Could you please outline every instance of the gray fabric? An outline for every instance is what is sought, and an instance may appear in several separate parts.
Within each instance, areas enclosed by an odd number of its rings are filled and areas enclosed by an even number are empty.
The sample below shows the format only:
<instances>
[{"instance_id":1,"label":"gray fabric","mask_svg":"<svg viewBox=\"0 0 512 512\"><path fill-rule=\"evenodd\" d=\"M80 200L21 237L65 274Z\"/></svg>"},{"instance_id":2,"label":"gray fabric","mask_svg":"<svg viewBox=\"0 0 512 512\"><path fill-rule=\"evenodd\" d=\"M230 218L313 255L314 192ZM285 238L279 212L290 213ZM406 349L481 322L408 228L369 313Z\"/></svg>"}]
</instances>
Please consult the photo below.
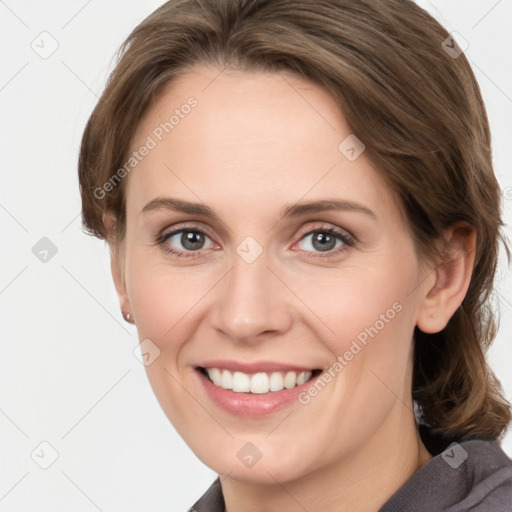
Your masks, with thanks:
<instances>
[{"instance_id":1,"label":"gray fabric","mask_svg":"<svg viewBox=\"0 0 512 512\"><path fill-rule=\"evenodd\" d=\"M512 512L512 463L496 441L473 440L451 445L433 458L413 475L388 501L378 512ZM225 507L219 477L213 484L189 512L225 512Z\"/></svg>"},{"instance_id":2,"label":"gray fabric","mask_svg":"<svg viewBox=\"0 0 512 512\"><path fill-rule=\"evenodd\" d=\"M472 440L460 443L454 447L451 445L421 468L395 493L379 512L410 512L420 510L424 512L512 512L512 462L495 441ZM461 447L468 456L463 462L464 452L460 453Z\"/></svg>"}]
</instances>

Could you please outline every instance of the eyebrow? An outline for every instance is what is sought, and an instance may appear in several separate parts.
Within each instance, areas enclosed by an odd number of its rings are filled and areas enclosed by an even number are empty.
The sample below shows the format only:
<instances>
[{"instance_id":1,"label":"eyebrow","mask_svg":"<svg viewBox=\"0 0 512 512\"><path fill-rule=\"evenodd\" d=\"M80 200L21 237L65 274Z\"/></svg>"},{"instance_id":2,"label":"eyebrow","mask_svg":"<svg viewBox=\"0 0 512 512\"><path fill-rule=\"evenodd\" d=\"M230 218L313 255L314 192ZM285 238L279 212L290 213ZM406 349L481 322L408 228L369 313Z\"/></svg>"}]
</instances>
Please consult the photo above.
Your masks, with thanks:
<instances>
[{"instance_id":1,"label":"eyebrow","mask_svg":"<svg viewBox=\"0 0 512 512\"><path fill-rule=\"evenodd\" d=\"M326 200L322 200L297 203L285 206L281 211L281 218L289 218L303 216L310 214L322 212L330 210L339 211L352 211L362 213L376 219L376 214L371 210L365 206L353 201L332 199ZM211 219L220 221L219 216L210 208L204 204L186 201L168 197L157 197L146 204L141 211L141 214L151 211L162 210L169 210L194 215L200 215Z\"/></svg>"}]
</instances>

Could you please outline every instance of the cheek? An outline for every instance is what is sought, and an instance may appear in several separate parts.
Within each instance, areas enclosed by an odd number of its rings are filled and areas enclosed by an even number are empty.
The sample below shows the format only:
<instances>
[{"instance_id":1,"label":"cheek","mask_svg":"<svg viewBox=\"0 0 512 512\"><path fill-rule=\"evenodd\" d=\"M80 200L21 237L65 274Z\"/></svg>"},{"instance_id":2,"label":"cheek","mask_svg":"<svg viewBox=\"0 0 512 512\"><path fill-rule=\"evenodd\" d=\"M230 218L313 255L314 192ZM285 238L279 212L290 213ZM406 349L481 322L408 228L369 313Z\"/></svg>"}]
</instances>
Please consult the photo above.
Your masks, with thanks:
<instances>
[{"instance_id":1,"label":"cheek","mask_svg":"<svg viewBox=\"0 0 512 512\"><path fill-rule=\"evenodd\" d=\"M417 283L416 268L412 259L410 265L404 264L399 267L390 263L386 265L382 260L380 265L353 267L345 270L333 279L332 274L317 277L313 280L300 282L295 278L296 287L300 296L307 297L306 301L309 308L321 324L321 331L317 331L331 351L338 356L351 348L355 339L361 347L369 346L372 340L379 340L380 345L395 344L404 339L409 343L411 335L403 336L412 332L415 324L415 295L411 292Z\"/></svg>"},{"instance_id":2,"label":"cheek","mask_svg":"<svg viewBox=\"0 0 512 512\"><path fill-rule=\"evenodd\" d=\"M350 425L366 425L370 430L383 418L398 396L406 396L410 386L410 379L412 348L412 338L416 321L416 296L412 292L417 284L417 269L414 258L401 260L400 266L391 258L387 261L381 259L380 264L349 268L334 280L329 276L324 279L315 279L314 283L301 283L308 306L321 321L316 323L319 327L316 333L331 354L330 372L333 378L327 386L332 390L327 393L337 404L337 422L331 418L333 425L342 421L350 429ZM357 431L349 435L358 436Z\"/></svg>"},{"instance_id":3,"label":"cheek","mask_svg":"<svg viewBox=\"0 0 512 512\"><path fill-rule=\"evenodd\" d=\"M165 262L153 263L154 258L134 251L131 260L127 262L127 290L140 338L149 338L161 345L172 345L171 341L186 339L190 318L197 314L197 308L214 283L213 275L211 284L209 278L192 267L169 267Z\"/></svg>"},{"instance_id":4,"label":"cheek","mask_svg":"<svg viewBox=\"0 0 512 512\"><path fill-rule=\"evenodd\" d=\"M197 326L196 320L201 313L202 300L213 285L215 280L210 283L208 278L192 268L172 267L160 259L155 263L155 257L134 248L126 265L126 278L127 290L136 323L139 340L148 339L158 347L158 356L145 368L151 386L165 413L184 438L199 437L191 417L201 414L201 409L194 410L195 403L184 390L182 383L189 377L186 373L188 369L183 367L181 355L183 349L193 335Z\"/></svg>"}]
</instances>

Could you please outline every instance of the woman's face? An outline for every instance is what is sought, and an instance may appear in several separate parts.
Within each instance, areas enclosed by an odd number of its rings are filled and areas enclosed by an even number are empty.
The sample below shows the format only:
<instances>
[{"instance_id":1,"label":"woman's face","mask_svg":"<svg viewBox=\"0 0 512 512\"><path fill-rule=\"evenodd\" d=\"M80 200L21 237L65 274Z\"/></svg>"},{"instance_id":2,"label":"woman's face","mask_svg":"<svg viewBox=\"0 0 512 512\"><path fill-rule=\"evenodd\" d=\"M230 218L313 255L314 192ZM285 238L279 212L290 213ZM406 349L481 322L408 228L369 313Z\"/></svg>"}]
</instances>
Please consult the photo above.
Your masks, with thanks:
<instances>
[{"instance_id":1,"label":"woman's face","mask_svg":"<svg viewBox=\"0 0 512 512\"><path fill-rule=\"evenodd\" d=\"M127 291L120 290L125 309L134 315L151 385L166 415L197 456L217 472L238 479L262 482L289 481L350 457L375 457L412 422L411 395L412 334L427 288L432 285L430 276L422 280L412 239L384 182L380 179L331 96L319 87L288 74L236 72L221 73L219 69L199 66L183 75L154 103L138 127L131 150L138 151L137 164L126 179L127 226L122 267Z\"/></svg>"}]
</instances>

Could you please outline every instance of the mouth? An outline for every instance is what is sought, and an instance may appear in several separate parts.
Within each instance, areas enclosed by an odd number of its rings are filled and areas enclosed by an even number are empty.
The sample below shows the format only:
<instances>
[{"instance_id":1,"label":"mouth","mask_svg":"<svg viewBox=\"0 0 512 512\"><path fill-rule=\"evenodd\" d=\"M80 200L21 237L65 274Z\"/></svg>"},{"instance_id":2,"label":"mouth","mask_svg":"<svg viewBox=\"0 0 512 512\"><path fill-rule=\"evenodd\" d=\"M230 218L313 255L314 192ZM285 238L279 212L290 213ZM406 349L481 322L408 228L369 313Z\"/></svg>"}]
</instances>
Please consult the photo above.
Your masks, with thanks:
<instances>
[{"instance_id":1,"label":"mouth","mask_svg":"<svg viewBox=\"0 0 512 512\"><path fill-rule=\"evenodd\" d=\"M206 396L214 405L232 416L256 419L261 418L297 404L299 395L308 387L314 384L323 370L312 367L265 360L256 361L211 360L202 362L197 366L193 367Z\"/></svg>"},{"instance_id":2,"label":"mouth","mask_svg":"<svg viewBox=\"0 0 512 512\"><path fill-rule=\"evenodd\" d=\"M197 370L216 387L236 393L245 394L252 394L259 395L276 393L286 390L290 390L305 384L320 374L322 370L318 369L298 371L293 370L264 372L263 371L248 373L215 367L197 367Z\"/></svg>"}]
</instances>

